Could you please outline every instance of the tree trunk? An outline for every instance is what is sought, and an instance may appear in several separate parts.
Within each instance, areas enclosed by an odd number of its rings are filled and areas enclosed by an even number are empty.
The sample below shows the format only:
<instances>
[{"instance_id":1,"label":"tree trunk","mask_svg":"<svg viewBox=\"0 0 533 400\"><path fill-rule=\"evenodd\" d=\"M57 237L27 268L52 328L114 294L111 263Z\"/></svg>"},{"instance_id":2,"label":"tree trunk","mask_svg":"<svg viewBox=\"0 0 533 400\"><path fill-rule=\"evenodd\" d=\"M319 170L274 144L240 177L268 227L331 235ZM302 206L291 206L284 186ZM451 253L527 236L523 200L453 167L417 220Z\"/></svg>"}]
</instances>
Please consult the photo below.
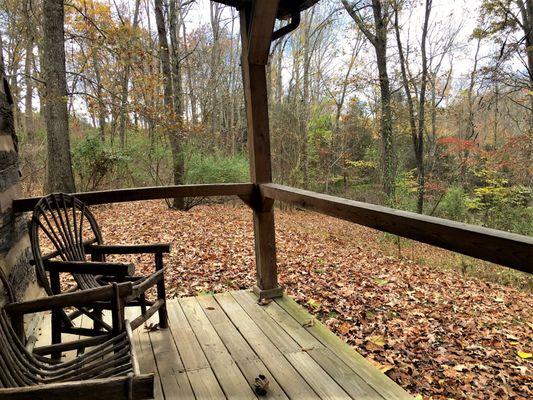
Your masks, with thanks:
<instances>
[{"instance_id":1,"label":"tree trunk","mask_svg":"<svg viewBox=\"0 0 533 400\"><path fill-rule=\"evenodd\" d=\"M303 189L309 189L309 180L308 139L308 129L310 110L310 71L311 59L310 40L311 22L312 24L315 9L313 8L308 19L307 19L303 33L303 81L301 104L302 108L300 112L300 131L302 139L302 161L303 183Z\"/></svg>"},{"instance_id":2,"label":"tree trunk","mask_svg":"<svg viewBox=\"0 0 533 400\"><path fill-rule=\"evenodd\" d=\"M164 17L162 0L155 0L155 17L157 26L159 45L159 52L161 60L161 65L164 78L164 95L163 99L166 112L168 116L168 120L163 123L170 143L172 155L172 167L174 184L179 185L183 183L183 179L184 163L182 151L179 140L179 131L176 130L176 124L172 123L175 118L174 113L173 99L172 76L171 70L169 49L167 37L166 23ZM184 202L183 198L175 198L171 206L176 209L184 209Z\"/></svg>"},{"instance_id":3,"label":"tree trunk","mask_svg":"<svg viewBox=\"0 0 533 400\"><path fill-rule=\"evenodd\" d=\"M101 79L100 66L97 58L96 49L92 53L93 63L93 67L95 72L96 82L96 93L98 104L98 123L100 140L105 143L105 136L106 114L106 108L105 104L103 100L102 89L102 83Z\"/></svg>"},{"instance_id":4,"label":"tree trunk","mask_svg":"<svg viewBox=\"0 0 533 400\"><path fill-rule=\"evenodd\" d=\"M127 109L129 88L128 88L131 69L131 63L128 61L125 66L121 80L121 98L119 119L119 123L118 127L119 133L120 147L124 149L126 142L126 131L128 119L128 113ZM134 11L133 26L135 33L135 29L138 25L140 6L140 0L136 0L135 5ZM130 38L129 40L130 44L136 38Z\"/></svg>"},{"instance_id":5,"label":"tree trunk","mask_svg":"<svg viewBox=\"0 0 533 400\"><path fill-rule=\"evenodd\" d=\"M530 94L533 93L533 0L526 0L526 4L525 6L523 0L516 0L519 6L521 12L522 22L525 38L525 42L528 64L529 86L530 95L529 128L526 133L529 139L527 150L527 157L530 161L533 146L531 145L533 134L533 95ZM531 178L530 169L526 168L527 181L530 185L532 180Z\"/></svg>"},{"instance_id":6,"label":"tree trunk","mask_svg":"<svg viewBox=\"0 0 533 400\"><path fill-rule=\"evenodd\" d=\"M67 105L68 101L65 64L64 31L64 9L62 0L43 0L43 32L44 38L42 67L45 84L45 115L47 138L47 163L46 180L44 189L45 193L58 192L75 192L75 186L71 161Z\"/></svg>"},{"instance_id":7,"label":"tree trunk","mask_svg":"<svg viewBox=\"0 0 533 400\"><path fill-rule=\"evenodd\" d=\"M479 59L479 53L481 45L481 37L477 37L477 41L473 67L470 77L469 87L467 93L467 105L468 109L467 124L467 133L465 137L466 141L475 140L477 136L474 117L474 89L476 81L477 71ZM467 180L467 166L470 151L466 150L463 153L463 158L461 162L460 173L460 179L462 183L465 187Z\"/></svg>"},{"instance_id":8,"label":"tree trunk","mask_svg":"<svg viewBox=\"0 0 533 400\"><path fill-rule=\"evenodd\" d=\"M26 90L25 99L25 113L24 124L27 138L30 143L34 141L34 131L33 108L33 83L32 76L33 48L33 38L29 33L26 39L26 55L24 72L25 74L25 79Z\"/></svg>"},{"instance_id":9,"label":"tree trunk","mask_svg":"<svg viewBox=\"0 0 533 400\"><path fill-rule=\"evenodd\" d=\"M208 104L209 110L207 110L207 115L209 119L209 131L213 138L218 133L220 133L218 129L220 116L219 113L220 112L218 90L220 55L221 53L219 40L220 36L220 24L222 8L221 4L214 2L210 2L210 21L213 37L213 41L211 50L209 67L208 92L209 97Z\"/></svg>"},{"instance_id":10,"label":"tree trunk","mask_svg":"<svg viewBox=\"0 0 533 400\"><path fill-rule=\"evenodd\" d=\"M395 171L394 150L393 137L392 120L391 97L390 86L387 69L386 56L386 41L379 40L375 49L379 75L381 102L381 111L380 132L382 144L382 180L383 190L389 201L393 201L395 190Z\"/></svg>"},{"instance_id":11,"label":"tree trunk","mask_svg":"<svg viewBox=\"0 0 533 400\"><path fill-rule=\"evenodd\" d=\"M428 71L426 45L429 21L432 5L432 0L426 0L424 22L422 34L421 47L422 69L418 115L418 124L417 141L415 149L418 174L417 182L418 186L417 213L423 213L424 198L425 192L425 181L424 158L424 141L425 119L426 92Z\"/></svg>"},{"instance_id":12,"label":"tree trunk","mask_svg":"<svg viewBox=\"0 0 533 400\"><path fill-rule=\"evenodd\" d=\"M170 0L170 10L169 14L171 46L172 50L171 57L171 68L173 95L173 102L174 124L176 131L176 135L183 139L183 103L182 72L180 55L179 50L179 32L178 17L179 7L176 6L176 0ZM176 139L175 159L174 164L174 184L179 185L183 184L184 176L184 158L181 141ZM175 198L173 201L173 208L178 209L185 209L184 198Z\"/></svg>"},{"instance_id":13,"label":"tree trunk","mask_svg":"<svg viewBox=\"0 0 533 400\"><path fill-rule=\"evenodd\" d=\"M428 70L426 48L429 18L432 4L432 0L426 0L425 12L421 43L421 54L422 68L420 88L418 92L420 96L418 103L418 126L415 117L414 105L407 75L407 61L403 52L403 47L401 41L400 31L398 21L398 9L395 10L394 25L399 54L402 81L407 100L409 115L409 120L417 171L417 213L423 213L424 197L425 191L424 144L425 118L426 92L428 76Z\"/></svg>"},{"instance_id":14,"label":"tree trunk","mask_svg":"<svg viewBox=\"0 0 533 400\"><path fill-rule=\"evenodd\" d=\"M394 153L393 123L392 116L390 83L387 70L387 29L389 21L389 12L388 5L381 0L373 0L371 1L373 23L375 31L374 33L370 31L368 22L362 17L359 2L351 4L346 0L341 0L343 5L358 27L372 44L375 50L379 76L381 112L380 123L380 133L382 145L381 157L382 169L382 183L383 191L387 198L387 202L390 203L394 202L396 169Z\"/></svg>"}]
</instances>

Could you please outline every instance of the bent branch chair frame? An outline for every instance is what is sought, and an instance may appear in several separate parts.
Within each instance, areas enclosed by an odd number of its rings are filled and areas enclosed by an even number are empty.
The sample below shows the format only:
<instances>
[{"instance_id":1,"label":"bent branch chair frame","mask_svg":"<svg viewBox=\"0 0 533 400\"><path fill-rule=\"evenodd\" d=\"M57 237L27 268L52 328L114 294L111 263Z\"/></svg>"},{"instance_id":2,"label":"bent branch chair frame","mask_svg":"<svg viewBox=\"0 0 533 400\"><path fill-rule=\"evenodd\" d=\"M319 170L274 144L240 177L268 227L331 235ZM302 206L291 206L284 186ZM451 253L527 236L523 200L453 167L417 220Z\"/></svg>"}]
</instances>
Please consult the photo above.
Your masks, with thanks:
<instances>
[{"instance_id":1,"label":"bent branch chair frame","mask_svg":"<svg viewBox=\"0 0 533 400\"><path fill-rule=\"evenodd\" d=\"M73 196L61 193L55 193L42 198L35 206L30 225L30 238L37 278L39 282L50 296L61 294L60 274L65 273L71 274L77 286L73 289L85 290L103 287L112 282L132 282L133 292L122 303L122 307L140 307L142 313L130 323L133 330L151 317L155 312L159 312L159 326L163 329L167 327L166 295L164 280L163 254L170 252L170 244L126 245L105 245L100 228L94 216L84 203ZM108 301L99 301L82 307L77 307L68 314L63 310L57 309L52 311L52 340L54 344L61 342L61 333L67 333L92 337L109 333L114 329L102 319L102 310L110 309L111 305ZM105 257L111 254L143 254L154 254L155 272L146 276L134 276L134 264L114 262L106 262ZM74 321L84 314L93 321L93 329L75 326ZM147 290L155 286L157 290L157 298L154 302L147 300L145 295ZM43 254L43 242L46 238L55 250Z\"/></svg>"},{"instance_id":2,"label":"bent branch chair frame","mask_svg":"<svg viewBox=\"0 0 533 400\"><path fill-rule=\"evenodd\" d=\"M74 395L80 400L102 397L108 399L153 399L154 374L141 375L134 350L131 327L127 321L122 322L120 300L133 293L132 283L113 284L105 287L22 302L16 302L11 286L1 268L0 279L9 302L0 309L0 400L34 399L51 400ZM109 301L113 306L114 331L110 335L89 339L83 339L67 343L48 346L30 352L25 346L12 325L12 321L21 321L24 315L58 308L87 305L94 301ZM58 351L73 350L83 351L88 347L92 348L69 361L61 362L44 356Z\"/></svg>"}]
</instances>

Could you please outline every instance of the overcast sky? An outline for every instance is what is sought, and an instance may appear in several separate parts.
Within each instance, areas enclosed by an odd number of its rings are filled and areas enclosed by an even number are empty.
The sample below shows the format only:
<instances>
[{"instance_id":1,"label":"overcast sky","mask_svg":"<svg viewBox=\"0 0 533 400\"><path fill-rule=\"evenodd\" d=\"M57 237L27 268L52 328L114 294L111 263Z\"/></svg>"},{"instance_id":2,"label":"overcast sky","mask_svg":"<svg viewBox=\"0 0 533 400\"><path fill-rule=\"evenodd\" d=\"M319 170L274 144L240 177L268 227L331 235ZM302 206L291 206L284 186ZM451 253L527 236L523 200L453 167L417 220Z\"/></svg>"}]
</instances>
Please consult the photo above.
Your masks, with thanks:
<instances>
[{"instance_id":1,"label":"overcast sky","mask_svg":"<svg viewBox=\"0 0 533 400\"><path fill-rule=\"evenodd\" d=\"M481 0L434 0L431 18L432 23L444 26L451 22L453 26L462 26L461 31L458 38L458 42L466 43L462 52L456 55L453 61L453 65L457 79L468 72L472 65L472 58L474 49L473 43L468 47L468 39L477 23L478 14L478 10ZM209 23L209 6L210 0L196 0L196 4L191 11L187 19L189 26L196 26ZM419 5L411 15L404 14L402 24L404 28L408 28L412 37L416 35L419 39L421 33L422 19L424 10L422 0ZM343 9L339 14L340 18L346 19L347 23L351 21L346 13ZM338 1L340 9L343 5ZM488 51L488 49L483 49L482 53ZM395 45L391 39L391 46ZM229 19L229 12L227 16Z\"/></svg>"}]
</instances>

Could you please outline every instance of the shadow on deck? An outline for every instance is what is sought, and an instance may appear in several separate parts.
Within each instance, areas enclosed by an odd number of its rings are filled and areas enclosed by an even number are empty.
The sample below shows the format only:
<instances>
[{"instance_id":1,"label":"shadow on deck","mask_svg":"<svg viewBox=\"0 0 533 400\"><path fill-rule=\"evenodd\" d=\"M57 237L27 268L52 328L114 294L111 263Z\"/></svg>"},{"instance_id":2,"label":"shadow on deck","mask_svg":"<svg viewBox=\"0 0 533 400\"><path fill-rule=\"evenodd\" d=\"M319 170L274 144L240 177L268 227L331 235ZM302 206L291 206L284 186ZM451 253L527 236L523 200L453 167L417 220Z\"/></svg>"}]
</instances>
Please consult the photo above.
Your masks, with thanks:
<instances>
[{"instance_id":1,"label":"shadow on deck","mask_svg":"<svg viewBox=\"0 0 533 400\"><path fill-rule=\"evenodd\" d=\"M263 398L294 399L413 399L405 391L309 314L293 300L286 295L266 305L259 305L257 296L248 290L207 296L193 297L170 300L168 304L170 328L165 330L150 329L150 323L134 332L136 351L142 372L156 372L155 399L245 399ZM252 388L258 375L265 375L269 382L266 396L257 396ZM42 336L48 336L44 328ZM130 320L136 315L128 315Z\"/></svg>"}]
</instances>

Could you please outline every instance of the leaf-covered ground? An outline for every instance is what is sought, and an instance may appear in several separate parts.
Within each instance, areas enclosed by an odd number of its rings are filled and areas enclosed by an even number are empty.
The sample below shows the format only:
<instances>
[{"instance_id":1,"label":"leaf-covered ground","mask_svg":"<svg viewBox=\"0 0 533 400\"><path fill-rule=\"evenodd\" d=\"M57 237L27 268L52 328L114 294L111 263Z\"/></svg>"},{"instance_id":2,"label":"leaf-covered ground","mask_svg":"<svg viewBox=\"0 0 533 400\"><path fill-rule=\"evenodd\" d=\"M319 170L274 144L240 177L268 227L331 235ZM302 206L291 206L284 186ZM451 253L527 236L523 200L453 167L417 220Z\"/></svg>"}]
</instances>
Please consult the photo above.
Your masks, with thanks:
<instances>
[{"instance_id":1,"label":"leaf-covered ground","mask_svg":"<svg viewBox=\"0 0 533 400\"><path fill-rule=\"evenodd\" d=\"M527 399L532 397L533 302L530 294L477 279L466 279L459 273L435 265L423 266L408 260L385 256L380 250L383 233L313 213L293 210L276 212L277 244L280 281L285 290L390 377L414 395L428 399ZM199 206L186 213L168 210L162 201L102 206L95 209L107 243L171 242L173 247L171 255L166 258L168 292L170 296L184 296L248 288L254 283L254 258L251 213L246 207L227 205ZM151 269L150 259L138 257L136 261L141 269Z\"/></svg>"}]
</instances>

